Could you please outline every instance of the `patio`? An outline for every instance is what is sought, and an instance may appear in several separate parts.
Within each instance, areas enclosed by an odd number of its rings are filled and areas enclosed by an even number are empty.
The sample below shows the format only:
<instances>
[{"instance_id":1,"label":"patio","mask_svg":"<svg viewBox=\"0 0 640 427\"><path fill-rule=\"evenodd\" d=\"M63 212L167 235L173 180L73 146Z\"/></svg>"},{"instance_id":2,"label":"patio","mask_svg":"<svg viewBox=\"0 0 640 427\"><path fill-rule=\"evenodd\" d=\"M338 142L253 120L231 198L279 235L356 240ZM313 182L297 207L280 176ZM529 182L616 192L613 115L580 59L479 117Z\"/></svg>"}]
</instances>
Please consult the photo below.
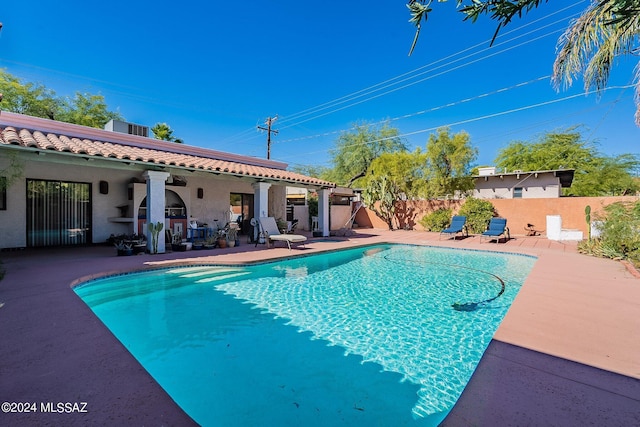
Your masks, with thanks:
<instances>
[{"instance_id":1,"label":"patio","mask_svg":"<svg viewBox=\"0 0 640 427\"><path fill-rule=\"evenodd\" d=\"M243 263L382 242L411 243L520 253L538 256L538 260L487 350L463 395L442 425L602 425L615 426L640 425L640 281L619 262L577 255L575 244L552 242L543 237L516 236L504 244L480 243L477 236L456 240L439 240L438 233L365 229L342 241L308 239L306 247L289 250L282 244L270 249L245 243L233 248L125 257L115 257L115 248L103 246L84 248L28 250L2 253L1 258L6 274L0 285L0 377L0 397L3 402L36 402L38 411L27 413L0 413L0 423L7 425L191 425L195 424L154 381L69 287L81 280L106 274L180 263ZM42 413L41 403L86 402L86 413Z\"/></svg>"}]
</instances>

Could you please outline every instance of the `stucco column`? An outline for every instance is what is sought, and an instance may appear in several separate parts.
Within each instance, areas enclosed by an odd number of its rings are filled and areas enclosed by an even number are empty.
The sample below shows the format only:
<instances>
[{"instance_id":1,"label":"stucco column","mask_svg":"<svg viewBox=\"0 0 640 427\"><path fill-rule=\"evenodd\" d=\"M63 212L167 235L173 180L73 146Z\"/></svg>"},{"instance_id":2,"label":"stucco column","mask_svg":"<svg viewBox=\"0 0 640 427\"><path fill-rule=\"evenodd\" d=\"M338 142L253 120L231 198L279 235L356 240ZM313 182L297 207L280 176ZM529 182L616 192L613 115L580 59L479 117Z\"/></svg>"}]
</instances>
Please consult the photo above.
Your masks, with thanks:
<instances>
[{"instance_id":1,"label":"stucco column","mask_svg":"<svg viewBox=\"0 0 640 427\"><path fill-rule=\"evenodd\" d=\"M330 189L321 189L318 194L319 196L318 203L319 227L323 237L329 237L330 233L329 214L329 199Z\"/></svg>"},{"instance_id":2,"label":"stucco column","mask_svg":"<svg viewBox=\"0 0 640 427\"><path fill-rule=\"evenodd\" d=\"M148 225L151 223L157 224L159 222L165 225L165 182L170 175L168 172L150 171L145 171L143 176L146 180L147 199L146 203L147 209L146 213L147 229L146 233L147 241L147 249L151 252L153 251L152 238ZM158 236L157 253L165 253L165 248L164 227Z\"/></svg>"},{"instance_id":3,"label":"stucco column","mask_svg":"<svg viewBox=\"0 0 640 427\"><path fill-rule=\"evenodd\" d=\"M252 184L254 191L254 217L259 218L268 216L268 191L272 184L263 182L257 182Z\"/></svg>"}]
</instances>

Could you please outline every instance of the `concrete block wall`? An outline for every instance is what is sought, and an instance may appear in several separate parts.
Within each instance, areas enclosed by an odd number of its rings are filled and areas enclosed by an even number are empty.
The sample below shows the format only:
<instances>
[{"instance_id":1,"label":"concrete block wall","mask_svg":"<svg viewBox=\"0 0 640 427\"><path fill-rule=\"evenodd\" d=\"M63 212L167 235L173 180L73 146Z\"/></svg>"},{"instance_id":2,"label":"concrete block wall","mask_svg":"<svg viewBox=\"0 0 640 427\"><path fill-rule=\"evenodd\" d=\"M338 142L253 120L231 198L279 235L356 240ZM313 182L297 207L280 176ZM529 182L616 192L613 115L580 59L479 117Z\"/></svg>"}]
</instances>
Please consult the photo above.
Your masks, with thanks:
<instances>
[{"instance_id":1,"label":"concrete block wall","mask_svg":"<svg viewBox=\"0 0 640 427\"><path fill-rule=\"evenodd\" d=\"M536 199L495 199L487 200L495 206L498 216L506 218L508 226L512 235L526 235L525 227L529 224L533 224L536 229L546 232L547 215L560 215L562 219L562 228L581 231L584 236L588 235L588 226L586 222L584 210L587 205L591 206L591 216L593 222L603 211L605 206L618 202L634 202L640 199L635 196L621 196L617 197L571 197ZM402 219L395 226L407 224L418 231L422 229L418 222L423 216L440 208L451 208L455 214L465 201L457 200L438 200L428 201L416 201L398 202L397 211ZM356 217L356 221L360 227L387 229L387 224L371 210L362 208Z\"/></svg>"}]
</instances>

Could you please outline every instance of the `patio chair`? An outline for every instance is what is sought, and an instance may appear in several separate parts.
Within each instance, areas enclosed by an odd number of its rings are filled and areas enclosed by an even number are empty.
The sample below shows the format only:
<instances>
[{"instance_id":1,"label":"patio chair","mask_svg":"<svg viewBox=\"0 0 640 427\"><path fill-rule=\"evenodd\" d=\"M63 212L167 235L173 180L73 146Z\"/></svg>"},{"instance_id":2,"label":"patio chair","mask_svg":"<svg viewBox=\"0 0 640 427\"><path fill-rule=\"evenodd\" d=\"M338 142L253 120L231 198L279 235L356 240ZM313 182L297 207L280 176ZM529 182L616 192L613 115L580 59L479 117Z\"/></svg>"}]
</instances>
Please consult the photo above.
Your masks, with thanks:
<instances>
[{"instance_id":1,"label":"patio chair","mask_svg":"<svg viewBox=\"0 0 640 427\"><path fill-rule=\"evenodd\" d=\"M480 239L481 244L484 237L490 240L495 239L498 243L500 240L500 236L505 236L505 242L510 239L510 234L509 229L506 225L508 221L504 218L495 218L491 218L487 230L481 234Z\"/></svg>"},{"instance_id":2,"label":"patio chair","mask_svg":"<svg viewBox=\"0 0 640 427\"><path fill-rule=\"evenodd\" d=\"M302 235L290 234L281 234L274 217L260 217L259 220L260 227L265 237L268 241L274 242L274 246L276 241L282 241L286 242L289 250L291 250L291 243L300 243L304 245L304 243L307 239L307 237Z\"/></svg>"},{"instance_id":3,"label":"patio chair","mask_svg":"<svg viewBox=\"0 0 640 427\"><path fill-rule=\"evenodd\" d=\"M453 234L453 239L456 240L458 233L466 237L468 236L468 232L466 224L466 216L453 216L449 227L441 231L440 238L441 238L443 234L449 234L449 235Z\"/></svg>"}]
</instances>

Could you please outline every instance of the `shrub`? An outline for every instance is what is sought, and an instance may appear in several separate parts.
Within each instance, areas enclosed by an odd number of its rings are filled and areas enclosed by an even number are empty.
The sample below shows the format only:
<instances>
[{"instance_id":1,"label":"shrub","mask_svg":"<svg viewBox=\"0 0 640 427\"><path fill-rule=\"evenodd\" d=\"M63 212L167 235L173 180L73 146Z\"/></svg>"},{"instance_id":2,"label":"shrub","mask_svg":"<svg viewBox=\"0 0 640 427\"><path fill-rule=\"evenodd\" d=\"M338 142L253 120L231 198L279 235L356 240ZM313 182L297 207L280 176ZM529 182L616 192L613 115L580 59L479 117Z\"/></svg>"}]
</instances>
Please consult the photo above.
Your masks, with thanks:
<instances>
[{"instance_id":1,"label":"shrub","mask_svg":"<svg viewBox=\"0 0 640 427\"><path fill-rule=\"evenodd\" d=\"M458 215L463 215L467 217L466 223L470 233L481 233L485 231L489 222L495 215L495 207L489 202L490 201L472 198L468 198L459 210Z\"/></svg>"},{"instance_id":2,"label":"shrub","mask_svg":"<svg viewBox=\"0 0 640 427\"><path fill-rule=\"evenodd\" d=\"M580 252L596 256L617 259L627 259L636 265L640 265L640 201L632 203L626 202L619 202L609 205L603 209L605 212L604 216L600 215L597 219L602 221L601 234L599 238L583 241L577 246Z\"/></svg>"},{"instance_id":3,"label":"shrub","mask_svg":"<svg viewBox=\"0 0 640 427\"><path fill-rule=\"evenodd\" d=\"M452 211L453 210L449 209L442 208L425 215L419 222L420 224L425 230L439 232L445 229L449 224L451 219Z\"/></svg>"}]
</instances>

